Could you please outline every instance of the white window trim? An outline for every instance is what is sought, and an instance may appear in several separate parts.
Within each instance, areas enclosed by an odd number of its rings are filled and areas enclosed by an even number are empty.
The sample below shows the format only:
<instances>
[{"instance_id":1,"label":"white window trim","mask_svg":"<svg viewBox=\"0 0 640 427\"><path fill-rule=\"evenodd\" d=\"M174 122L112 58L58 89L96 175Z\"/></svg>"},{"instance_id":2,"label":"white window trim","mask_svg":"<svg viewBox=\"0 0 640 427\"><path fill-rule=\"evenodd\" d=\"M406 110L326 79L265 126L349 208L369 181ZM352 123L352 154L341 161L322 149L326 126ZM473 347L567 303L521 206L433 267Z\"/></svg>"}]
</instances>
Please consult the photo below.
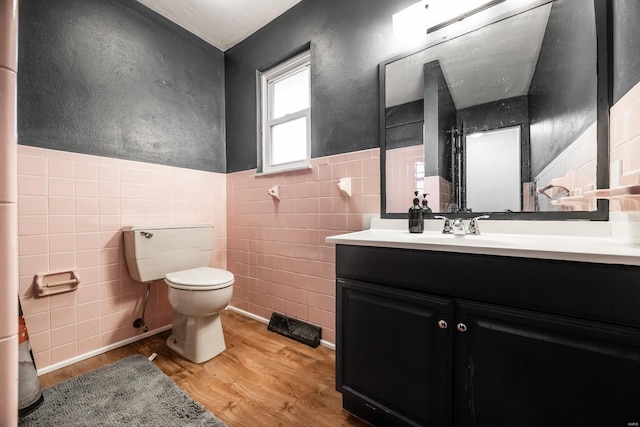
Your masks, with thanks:
<instances>
[{"instance_id":1,"label":"white window trim","mask_svg":"<svg viewBox=\"0 0 640 427\"><path fill-rule=\"evenodd\" d=\"M303 68L311 66L310 61L311 57L310 50L301 53L267 71L260 74L261 96L261 102L259 114L260 133L259 144L259 155L262 161L262 168L258 171L258 175L263 175L310 168L311 146L311 120L310 107L286 115L275 119L269 119L268 115L271 108L269 104L273 100L272 91L273 84L298 72ZM275 125L291 121L306 116L307 133L306 138L306 159L275 165L271 165L271 134L270 129Z\"/></svg>"}]
</instances>

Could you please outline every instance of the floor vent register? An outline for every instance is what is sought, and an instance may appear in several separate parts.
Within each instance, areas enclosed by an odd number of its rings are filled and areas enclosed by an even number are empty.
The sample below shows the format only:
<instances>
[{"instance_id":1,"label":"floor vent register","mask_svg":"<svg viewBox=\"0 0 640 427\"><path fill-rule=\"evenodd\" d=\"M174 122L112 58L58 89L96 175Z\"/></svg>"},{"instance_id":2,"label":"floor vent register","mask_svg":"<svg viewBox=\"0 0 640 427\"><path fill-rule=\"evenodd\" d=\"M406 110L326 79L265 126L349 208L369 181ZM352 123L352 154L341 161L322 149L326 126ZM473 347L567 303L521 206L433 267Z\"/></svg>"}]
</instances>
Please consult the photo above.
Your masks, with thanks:
<instances>
[{"instance_id":1,"label":"floor vent register","mask_svg":"<svg viewBox=\"0 0 640 427\"><path fill-rule=\"evenodd\" d=\"M315 348L319 346L321 338L321 328L296 319L291 318L274 312L271 316L268 326L268 330L275 332L279 334Z\"/></svg>"}]
</instances>

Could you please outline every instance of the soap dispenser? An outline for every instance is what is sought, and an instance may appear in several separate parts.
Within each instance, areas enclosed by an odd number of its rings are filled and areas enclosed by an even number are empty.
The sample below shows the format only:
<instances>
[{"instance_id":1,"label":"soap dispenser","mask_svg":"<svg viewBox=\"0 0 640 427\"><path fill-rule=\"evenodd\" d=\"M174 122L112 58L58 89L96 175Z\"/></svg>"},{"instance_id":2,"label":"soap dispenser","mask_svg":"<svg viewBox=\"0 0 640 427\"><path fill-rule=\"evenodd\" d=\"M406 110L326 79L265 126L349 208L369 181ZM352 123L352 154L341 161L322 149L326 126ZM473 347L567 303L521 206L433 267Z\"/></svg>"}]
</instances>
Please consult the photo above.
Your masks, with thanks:
<instances>
[{"instance_id":1,"label":"soap dispenser","mask_svg":"<svg viewBox=\"0 0 640 427\"><path fill-rule=\"evenodd\" d=\"M432 213L432 209L428 206L427 195L430 193L425 193L423 194L422 207L423 213L423 217L424 219L425 215L430 214Z\"/></svg>"},{"instance_id":2,"label":"soap dispenser","mask_svg":"<svg viewBox=\"0 0 640 427\"><path fill-rule=\"evenodd\" d=\"M409 227L409 233L423 233L424 229L423 211L420 205L420 201L418 197L418 190L414 193L416 197L413 200L413 205L409 209L408 213Z\"/></svg>"}]
</instances>

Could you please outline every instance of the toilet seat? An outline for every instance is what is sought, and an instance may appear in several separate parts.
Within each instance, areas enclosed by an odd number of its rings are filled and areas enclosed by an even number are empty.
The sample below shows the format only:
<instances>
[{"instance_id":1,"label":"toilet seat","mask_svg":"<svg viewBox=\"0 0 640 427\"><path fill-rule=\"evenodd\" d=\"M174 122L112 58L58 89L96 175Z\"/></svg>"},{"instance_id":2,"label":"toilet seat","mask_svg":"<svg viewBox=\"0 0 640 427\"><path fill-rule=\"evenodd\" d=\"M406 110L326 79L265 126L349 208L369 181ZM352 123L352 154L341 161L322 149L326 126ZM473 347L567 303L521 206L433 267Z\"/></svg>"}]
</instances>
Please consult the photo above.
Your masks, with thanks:
<instances>
[{"instance_id":1,"label":"toilet seat","mask_svg":"<svg viewBox=\"0 0 640 427\"><path fill-rule=\"evenodd\" d=\"M230 271L209 267L201 267L169 273L165 274L165 281L168 286L177 289L197 291L203 291L221 289L230 286L234 283L234 276Z\"/></svg>"}]
</instances>

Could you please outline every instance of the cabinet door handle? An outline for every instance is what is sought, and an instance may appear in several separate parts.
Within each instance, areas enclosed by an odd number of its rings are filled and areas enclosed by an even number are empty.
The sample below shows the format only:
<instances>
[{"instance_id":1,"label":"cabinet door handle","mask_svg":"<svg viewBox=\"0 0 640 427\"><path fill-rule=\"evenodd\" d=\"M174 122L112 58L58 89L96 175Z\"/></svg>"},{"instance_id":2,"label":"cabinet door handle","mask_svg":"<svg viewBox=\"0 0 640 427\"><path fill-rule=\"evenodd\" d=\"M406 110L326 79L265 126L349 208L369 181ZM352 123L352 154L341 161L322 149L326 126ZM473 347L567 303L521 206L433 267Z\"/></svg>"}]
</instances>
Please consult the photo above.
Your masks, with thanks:
<instances>
[{"instance_id":1,"label":"cabinet door handle","mask_svg":"<svg viewBox=\"0 0 640 427\"><path fill-rule=\"evenodd\" d=\"M460 332L466 332L467 330L467 326L463 323L458 323L457 326L457 330Z\"/></svg>"},{"instance_id":2,"label":"cabinet door handle","mask_svg":"<svg viewBox=\"0 0 640 427\"><path fill-rule=\"evenodd\" d=\"M444 320L439 320L438 323L438 327L441 329L447 329L448 325L446 321Z\"/></svg>"}]
</instances>

